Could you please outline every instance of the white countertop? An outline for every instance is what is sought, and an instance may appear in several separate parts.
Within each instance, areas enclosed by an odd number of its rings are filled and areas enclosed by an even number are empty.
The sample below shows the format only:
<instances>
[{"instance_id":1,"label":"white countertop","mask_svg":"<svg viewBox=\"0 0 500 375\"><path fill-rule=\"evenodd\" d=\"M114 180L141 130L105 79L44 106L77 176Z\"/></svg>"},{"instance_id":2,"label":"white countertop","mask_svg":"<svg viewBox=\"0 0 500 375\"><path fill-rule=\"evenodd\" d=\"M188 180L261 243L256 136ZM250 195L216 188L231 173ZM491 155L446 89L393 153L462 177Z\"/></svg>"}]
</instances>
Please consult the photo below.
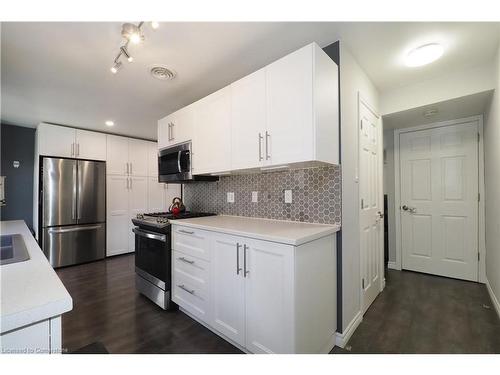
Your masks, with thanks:
<instances>
[{"instance_id":1,"label":"white countertop","mask_svg":"<svg viewBox=\"0 0 500 375\"><path fill-rule=\"evenodd\" d=\"M340 225L328 225L297 222L245 217L235 216L221 215L188 219L171 220L171 224L201 229L254 238L281 243L297 246L334 233L340 230Z\"/></svg>"},{"instance_id":2,"label":"white countertop","mask_svg":"<svg viewBox=\"0 0 500 375\"><path fill-rule=\"evenodd\" d=\"M0 225L0 231L1 235L12 234L21 234L26 245L30 257L27 261L0 266L1 293L0 298L0 332L2 333L59 315L72 309L72 299L68 292L38 245L24 221L2 221Z\"/></svg>"}]
</instances>

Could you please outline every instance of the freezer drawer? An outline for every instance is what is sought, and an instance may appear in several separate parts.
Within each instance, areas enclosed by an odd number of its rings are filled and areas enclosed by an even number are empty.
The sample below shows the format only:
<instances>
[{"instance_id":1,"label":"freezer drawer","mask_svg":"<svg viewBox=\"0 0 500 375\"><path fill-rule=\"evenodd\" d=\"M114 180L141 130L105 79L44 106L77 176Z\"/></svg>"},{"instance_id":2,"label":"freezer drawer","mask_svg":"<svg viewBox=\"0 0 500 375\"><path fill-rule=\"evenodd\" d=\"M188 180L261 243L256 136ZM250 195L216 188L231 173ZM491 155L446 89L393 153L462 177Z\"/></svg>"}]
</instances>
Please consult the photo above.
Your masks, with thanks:
<instances>
[{"instance_id":1,"label":"freezer drawer","mask_svg":"<svg viewBox=\"0 0 500 375\"><path fill-rule=\"evenodd\" d=\"M105 255L105 246L106 240L105 229L105 224L95 224L59 227L44 228L43 233L43 250L53 268L77 264L99 259L103 259Z\"/></svg>"}]
</instances>

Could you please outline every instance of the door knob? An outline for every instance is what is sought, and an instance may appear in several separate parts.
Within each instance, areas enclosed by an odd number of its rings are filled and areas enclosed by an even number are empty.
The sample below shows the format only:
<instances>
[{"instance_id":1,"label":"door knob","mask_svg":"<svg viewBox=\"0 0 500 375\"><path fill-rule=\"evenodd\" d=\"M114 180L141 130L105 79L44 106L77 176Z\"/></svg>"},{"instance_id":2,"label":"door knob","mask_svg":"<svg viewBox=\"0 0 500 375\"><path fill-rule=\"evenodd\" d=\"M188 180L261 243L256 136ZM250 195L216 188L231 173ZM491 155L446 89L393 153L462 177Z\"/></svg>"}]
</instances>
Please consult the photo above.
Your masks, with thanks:
<instances>
[{"instance_id":1,"label":"door knob","mask_svg":"<svg viewBox=\"0 0 500 375\"><path fill-rule=\"evenodd\" d=\"M380 219L384 218L384 213L383 213L380 211L378 211L377 214L378 218Z\"/></svg>"},{"instance_id":2,"label":"door knob","mask_svg":"<svg viewBox=\"0 0 500 375\"><path fill-rule=\"evenodd\" d=\"M417 212L416 211L416 208L407 206L408 205L405 205L401 206L401 209L408 212L413 213Z\"/></svg>"}]
</instances>

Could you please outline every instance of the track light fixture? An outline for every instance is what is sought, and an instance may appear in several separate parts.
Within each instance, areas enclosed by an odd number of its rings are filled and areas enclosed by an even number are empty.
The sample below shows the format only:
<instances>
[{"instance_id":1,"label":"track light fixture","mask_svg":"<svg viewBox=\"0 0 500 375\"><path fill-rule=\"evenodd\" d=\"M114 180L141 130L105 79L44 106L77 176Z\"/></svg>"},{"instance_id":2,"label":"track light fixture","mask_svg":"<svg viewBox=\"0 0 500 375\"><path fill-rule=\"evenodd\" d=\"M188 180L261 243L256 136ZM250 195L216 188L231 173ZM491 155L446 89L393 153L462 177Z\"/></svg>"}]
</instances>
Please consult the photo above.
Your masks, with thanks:
<instances>
[{"instance_id":1,"label":"track light fixture","mask_svg":"<svg viewBox=\"0 0 500 375\"><path fill-rule=\"evenodd\" d=\"M136 44L142 43L145 39L142 29L144 22L140 22L136 25L131 23L125 23L122 25L121 36L125 39L125 43L121 46L117 55L114 60L114 63L110 70L114 74L116 74L122 65L120 60L123 55L130 63L134 61L134 57L129 54L128 47L129 43ZM159 26L159 22L153 21L151 24L152 29L156 30Z\"/></svg>"}]
</instances>

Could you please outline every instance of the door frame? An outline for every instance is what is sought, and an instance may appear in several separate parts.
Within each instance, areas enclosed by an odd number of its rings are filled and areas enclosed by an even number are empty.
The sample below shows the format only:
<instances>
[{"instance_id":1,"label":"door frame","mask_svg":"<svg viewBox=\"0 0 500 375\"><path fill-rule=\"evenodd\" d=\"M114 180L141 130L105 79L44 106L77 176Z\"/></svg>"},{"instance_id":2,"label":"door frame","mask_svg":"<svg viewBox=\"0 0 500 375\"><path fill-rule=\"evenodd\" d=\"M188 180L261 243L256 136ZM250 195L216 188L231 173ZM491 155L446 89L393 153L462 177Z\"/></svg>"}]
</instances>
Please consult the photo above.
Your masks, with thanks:
<instances>
[{"instance_id":1,"label":"door frame","mask_svg":"<svg viewBox=\"0 0 500 375\"><path fill-rule=\"evenodd\" d=\"M401 196L400 185L400 134L417 131L467 123L472 122L477 122L479 135L478 150L478 190L480 197L478 208L478 248L480 259L478 263L478 282L482 283L486 283L485 262L485 209L484 170L483 125L483 115L479 115L453 120L445 121L399 129L394 129L394 155L395 201L394 212L395 224L396 244L395 248L396 252L396 270L402 270L401 226L400 217Z\"/></svg>"},{"instance_id":2,"label":"door frame","mask_svg":"<svg viewBox=\"0 0 500 375\"><path fill-rule=\"evenodd\" d=\"M355 177L358 187L358 240L361 241L361 223L360 218L361 210L359 185L360 183L360 160L361 144L360 140L361 112L361 106L364 105L377 119L379 127L379 141L378 148L380 161L379 170L379 182L378 180L380 196L381 210L385 214L383 204L383 125L381 117L370 103L365 98L362 93L358 90L358 103L357 126L356 138L357 142L357 168ZM384 268L384 237L382 234L381 239L380 253L379 276L379 293L383 291L386 282ZM359 287L360 293L359 297L360 305L360 313L362 313L364 304L363 289L361 282L362 266L362 258L360 252L359 261L359 272L360 282Z\"/></svg>"}]
</instances>

